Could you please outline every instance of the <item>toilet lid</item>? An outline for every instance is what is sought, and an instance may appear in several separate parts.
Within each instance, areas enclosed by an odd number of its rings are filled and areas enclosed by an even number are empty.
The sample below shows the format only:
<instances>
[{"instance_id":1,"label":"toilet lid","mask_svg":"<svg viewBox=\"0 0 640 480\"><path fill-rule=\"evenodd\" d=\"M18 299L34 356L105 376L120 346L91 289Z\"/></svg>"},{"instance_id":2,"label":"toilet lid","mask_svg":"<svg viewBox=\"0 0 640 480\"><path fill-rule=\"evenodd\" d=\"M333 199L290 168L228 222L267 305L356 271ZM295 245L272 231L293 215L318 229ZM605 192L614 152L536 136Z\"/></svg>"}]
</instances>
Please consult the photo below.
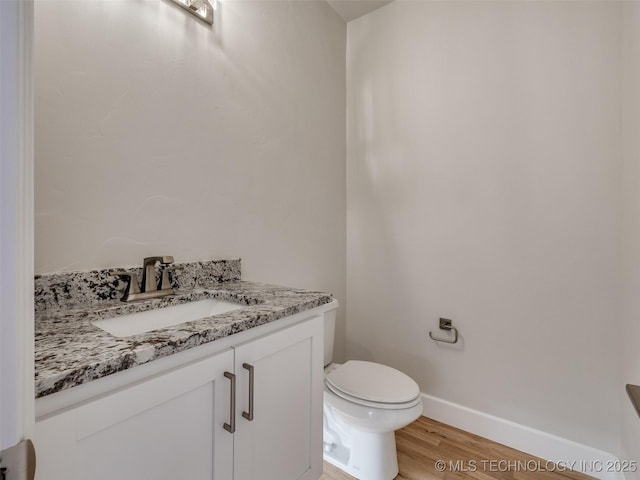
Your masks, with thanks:
<instances>
[{"instance_id":1,"label":"toilet lid","mask_svg":"<svg viewBox=\"0 0 640 480\"><path fill-rule=\"evenodd\" d=\"M338 395L344 393L345 398L358 399L370 402L386 404L404 404L415 401L420 395L420 391L416 382L408 376L393 368L373 362L357 361L352 361L347 362L329 373L326 377L327 386Z\"/></svg>"}]
</instances>

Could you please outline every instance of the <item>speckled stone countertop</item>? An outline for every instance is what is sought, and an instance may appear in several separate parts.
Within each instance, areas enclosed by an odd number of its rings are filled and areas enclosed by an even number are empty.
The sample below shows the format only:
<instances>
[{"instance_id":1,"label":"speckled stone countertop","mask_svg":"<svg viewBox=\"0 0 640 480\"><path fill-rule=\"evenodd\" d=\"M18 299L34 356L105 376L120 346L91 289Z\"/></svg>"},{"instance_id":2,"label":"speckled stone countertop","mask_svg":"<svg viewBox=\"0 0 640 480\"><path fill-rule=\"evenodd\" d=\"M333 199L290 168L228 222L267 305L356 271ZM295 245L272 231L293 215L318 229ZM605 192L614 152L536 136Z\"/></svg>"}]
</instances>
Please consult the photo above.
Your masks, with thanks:
<instances>
[{"instance_id":1,"label":"speckled stone countertop","mask_svg":"<svg viewBox=\"0 0 640 480\"><path fill-rule=\"evenodd\" d=\"M35 370L35 386L36 398L57 392L188 349L331 302L334 298L330 294L243 281L239 280L239 259L236 271L223 261L210 262L206 265L184 264L178 267L179 272L172 277L172 284L178 288L175 295L158 299L127 303L116 299L122 290L121 281L109 274L110 270L36 277ZM118 315L171 306L205 298L216 298L246 305L246 308L128 337L115 337L93 325L93 321ZM113 288L104 285L111 282ZM215 274L222 269L223 275Z\"/></svg>"}]
</instances>

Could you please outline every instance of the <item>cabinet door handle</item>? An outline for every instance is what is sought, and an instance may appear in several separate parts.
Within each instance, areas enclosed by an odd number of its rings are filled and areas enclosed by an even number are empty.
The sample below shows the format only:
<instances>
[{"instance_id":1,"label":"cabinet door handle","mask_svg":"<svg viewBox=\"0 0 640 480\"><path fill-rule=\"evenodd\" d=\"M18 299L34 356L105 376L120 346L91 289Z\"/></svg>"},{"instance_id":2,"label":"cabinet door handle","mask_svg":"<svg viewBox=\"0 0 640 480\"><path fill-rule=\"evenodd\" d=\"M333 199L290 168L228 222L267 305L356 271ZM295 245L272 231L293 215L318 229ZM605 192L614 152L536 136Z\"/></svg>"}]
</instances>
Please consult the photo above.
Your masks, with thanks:
<instances>
[{"instance_id":1,"label":"cabinet door handle","mask_svg":"<svg viewBox=\"0 0 640 480\"><path fill-rule=\"evenodd\" d=\"M242 411L242 416L249 421L252 421L254 418L254 366L247 363L243 363L242 367L249 371L249 412Z\"/></svg>"},{"instance_id":2,"label":"cabinet door handle","mask_svg":"<svg viewBox=\"0 0 640 480\"><path fill-rule=\"evenodd\" d=\"M232 373L224 371L224 376L231 380L230 391L230 423L224 423L223 428L230 433L234 433L236 428L235 427L236 405L236 375Z\"/></svg>"}]
</instances>

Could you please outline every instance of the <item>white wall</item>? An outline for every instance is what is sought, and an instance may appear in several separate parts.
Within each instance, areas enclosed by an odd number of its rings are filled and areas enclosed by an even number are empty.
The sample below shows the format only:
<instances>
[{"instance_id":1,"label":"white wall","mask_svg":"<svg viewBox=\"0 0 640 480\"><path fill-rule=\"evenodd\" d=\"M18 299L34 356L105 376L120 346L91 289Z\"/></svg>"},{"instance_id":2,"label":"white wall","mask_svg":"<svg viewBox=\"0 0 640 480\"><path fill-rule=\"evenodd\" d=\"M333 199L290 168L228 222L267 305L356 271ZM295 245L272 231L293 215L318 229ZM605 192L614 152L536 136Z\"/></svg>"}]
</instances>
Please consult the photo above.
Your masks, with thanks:
<instances>
[{"instance_id":1,"label":"white wall","mask_svg":"<svg viewBox=\"0 0 640 480\"><path fill-rule=\"evenodd\" d=\"M178 261L242 257L244 279L330 291L345 304L345 61L346 25L325 1L219 1L213 29L167 1L66 1L43 0L36 3L35 46L36 78L36 273L70 271L118 265L137 265L149 254L171 254ZM344 314L339 318L344 331Z\"/></svg>"},{"instance_id":2,"label":"white wall","mask_svg":"<svg viewBox=\"0 0 640 480\"><path fill-rule=\"evenodd\" d=\"M620 4L604 2L416 2L399 0L348 24L347 59L347 290L349 294L346 357L374 359L402 369L416 379L425 393L607 451L617 451L621 387L618 358L620 338L619 216L620 147L619 48ZM438 345L426 337L441 316L451 318L463 336L459 346Z\"/></svg>"},{"instance_id":3,"label":"white wall","mask_svg":"<svg viewBox=\"0 0 640 480\"><path fill-rule=\"evenodd\" d=\"M628 383L640 385L640 138L638 134L640 125L640 2L624 2L622 14L623 21L622 50L623 71L622 82L622 102L623 190L623 262L624 322L621 334L623 349L621 387ZM640 421L627 395L623 392L622 405L621 435L622 457L628 459L640 460ZM634 477L630 472L628 478L640 479L640 472L636 472Z\"/></svg>"}]
</instances>

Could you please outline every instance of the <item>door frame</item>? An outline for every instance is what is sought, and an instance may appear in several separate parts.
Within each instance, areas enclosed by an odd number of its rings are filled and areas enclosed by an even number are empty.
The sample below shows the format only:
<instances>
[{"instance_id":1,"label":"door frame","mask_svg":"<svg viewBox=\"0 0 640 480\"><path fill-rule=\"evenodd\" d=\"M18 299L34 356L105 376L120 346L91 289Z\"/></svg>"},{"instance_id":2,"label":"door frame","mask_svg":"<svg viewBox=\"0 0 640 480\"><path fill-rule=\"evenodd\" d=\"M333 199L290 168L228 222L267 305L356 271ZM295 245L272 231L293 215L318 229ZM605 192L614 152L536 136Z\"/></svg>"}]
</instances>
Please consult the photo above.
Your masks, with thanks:
<instances>
[{"instance_id":1,"label":"door frame","mask_svg":"<svg viewBox=\"0 0 640 480\"><path fill-rule=\"evenodd\" d=\"M34 380L34 316L33 311L34 285L34 172L33 51L34 35L33 0L0 0L0 7L0 380L0 451L32 436L35 419Z\"/></svg>"}]
</instances>

